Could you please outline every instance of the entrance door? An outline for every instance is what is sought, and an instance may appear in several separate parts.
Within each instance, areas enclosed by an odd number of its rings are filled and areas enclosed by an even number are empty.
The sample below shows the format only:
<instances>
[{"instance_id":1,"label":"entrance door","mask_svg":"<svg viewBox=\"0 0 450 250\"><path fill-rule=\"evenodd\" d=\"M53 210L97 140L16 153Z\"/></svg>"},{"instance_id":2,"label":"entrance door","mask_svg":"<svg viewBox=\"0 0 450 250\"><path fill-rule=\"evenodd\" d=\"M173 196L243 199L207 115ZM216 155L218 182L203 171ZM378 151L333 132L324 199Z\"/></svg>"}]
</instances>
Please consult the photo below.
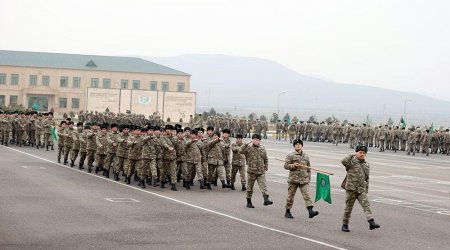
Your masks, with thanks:
<instances>
[{"instance_id":1,"label":"entrance door","mask_svg":"<svg viewBox=\"0 0 450 250\"><path fill-rule=\"evenodd\" d=\"M32 96L28 96L28 108L30 108L36 111L48 111L48 97L46 96L42 96L34 95Z\"/></svg>"}]
</instances>

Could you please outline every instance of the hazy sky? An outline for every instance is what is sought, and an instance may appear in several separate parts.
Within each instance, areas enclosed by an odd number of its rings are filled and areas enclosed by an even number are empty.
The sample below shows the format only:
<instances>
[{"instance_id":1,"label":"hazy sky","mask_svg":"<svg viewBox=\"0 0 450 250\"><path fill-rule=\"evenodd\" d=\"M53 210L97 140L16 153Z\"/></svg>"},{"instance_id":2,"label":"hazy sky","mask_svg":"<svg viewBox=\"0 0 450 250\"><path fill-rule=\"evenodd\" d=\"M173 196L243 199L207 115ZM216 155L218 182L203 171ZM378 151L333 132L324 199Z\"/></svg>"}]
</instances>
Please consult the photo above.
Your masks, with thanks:
<instances>
[{"instance_id":1,"label":"hazy sky","mask_svg":"<svg viewBox=\"0 0 450 250\"><path fill-rule=\"evenodd\" d=\"M257 57L274 60L301 73L340 82L369 85L420 93L450 101L450 0L426 0L421 1L407 0L280 0L276 1L230 0L130 0L124 1L104 0L50 0L40 1L0 0L0 49L9 50L41 51L109 55L173 56L183 54L209 53Z\"/></svg>"}]
</instances>

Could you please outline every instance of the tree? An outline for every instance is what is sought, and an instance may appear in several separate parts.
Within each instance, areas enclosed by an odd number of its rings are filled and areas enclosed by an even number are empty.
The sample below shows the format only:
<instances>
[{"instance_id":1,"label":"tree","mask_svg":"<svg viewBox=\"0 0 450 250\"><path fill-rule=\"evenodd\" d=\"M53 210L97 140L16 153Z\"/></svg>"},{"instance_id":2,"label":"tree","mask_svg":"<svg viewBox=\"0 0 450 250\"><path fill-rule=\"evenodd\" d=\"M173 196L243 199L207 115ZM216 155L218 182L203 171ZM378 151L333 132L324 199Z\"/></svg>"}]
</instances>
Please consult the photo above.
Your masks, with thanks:
<instances>
[{"instance_id":1,"label":"tree","mask_svg":"<svg viewBox=\"0 0 450 250\"><path fill-rule=\"evenodd\" d=\"M286 113L284 117L283 116L283 120L286 120L289 124L290 122L290 117L289 113Z\"/></svg>"},{"instance_id":2,"label":"tree","mask_svg":"<svg viewBox=\"0 0 450 250\"><path fill-rule=\"evenodd\" d=\"M257 117L257 114L253 112L250 114L249 113L248 119L252 121Z\"/></svg>"},{"instance_id":3,"label":"tree","mask_svg":"<svg viewBox=\"0 0 450 250\"><path fill-rule=\"evenodd\" d=\"M217 113L214 108L211 108L209 112L210 117L211 116L215 116Z\"/></svg>"},{"instance_id":4,"label":"tree","mask_svg":"<svg viewBox=\"0 0 450 250\"><path fill-rule=\"evenodd\" d=\"M105 113L109 113L110 111L108 107L105 109Z\"/></svg>"},{"instance_id":5,"label":"tree","mask_svg":"<svg viewBox=\"0 0 450 250\"><path fill-rule=\"evenodd\" d=\"M272 123L276 123L279 119L278 118L278 114L277 113L273 113L271 118L270 121Z\"/></svg>"},{"instance_id":6,"label":"tree","mask_svg":"<svg viewBox=\"0 0 450 250\"><path fill-rule=\"evenodd\" d=\"M308 120L309 123L316 122L316 118L315 115L311 115Z\"/></svg>"},{"instance_id":7,"label":"tree","mask_svg":"<svg viewBox=\"0 0 450 250\"><path fill-rule=\"evenodd\" d=\"M261 115L259 119L262 121L266 121L267 119L265 115Z\"/></svg>"},{"instance_id":8,"label":"tree","mask_svg":"<svg viewBox=\"0 0 450 250\"><path fill-rule=\"evenodd\" d=\"M299 122L299 118L296 116L293 117L291 122L294 124L295 124Z\"/></svg>"},{"instance_id":9,"label":"tree","mask_svg":"<svg viewBox=\"0 0 450 250\"><path fill-rule=\"evenodd\" d=\"M389 117L389 119L387 123L389 126L392 126L394 123L391 117Z\"/></svg>"},{"instance_id":10,"label":"tree","mask_svg":"<svg viewBox=\"0 0 450 250\"><path fill-rule=\"evenodd\" d=\"M208 118L209 114L208 112L204 111L202 114L203 119L204 121Z\"/></svg>"}]
</instances>

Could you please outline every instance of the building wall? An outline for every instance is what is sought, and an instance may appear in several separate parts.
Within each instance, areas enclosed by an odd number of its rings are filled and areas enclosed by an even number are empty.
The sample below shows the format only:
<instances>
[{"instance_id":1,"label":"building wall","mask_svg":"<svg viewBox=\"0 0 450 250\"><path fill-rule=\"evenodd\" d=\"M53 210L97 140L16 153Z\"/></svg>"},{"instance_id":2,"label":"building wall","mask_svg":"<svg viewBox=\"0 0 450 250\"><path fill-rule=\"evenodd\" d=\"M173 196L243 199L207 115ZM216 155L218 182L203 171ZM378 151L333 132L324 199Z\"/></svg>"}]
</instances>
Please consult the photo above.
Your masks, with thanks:
<instances>
[{"instance_id":1,"label":"building wall","mask_svg":"<svg viewBox=\"0 0 450 250\"><path fill-rule=\"evenodd\" d=\"M116 72L89 70L82 70L62 69L7 66L0 66L0 73L6 74L6 84L0 84L0 95L5 95L5 105L8 106L11 95L18 95L18 103L28 107L27 96L34 95L44 95L48 96L48 110L54 107L55 113L67 113L71 111L76 112L85 108L86 104L86 88L91 86L91 78L98 78L98 88L103 88L103 83L104 79L110 79L110 88L121 88L121 80L128 80L128 89L133 89L133 80L140 80L140 90L150 90L150 81L157 81L157 90L162 91L162 82L168 82L169 84L167 91L178 91L177 86L179 82L184 83L184 92L190 92L190 76L170 75L140 73L124 72ZM19 74L19 80L18 85L11 85L11 78L12 74ZM59 102L60 98L67 98L67 108L59 108ZM30 75L37 75L37 86L30 86ZM74 77L80 77L80 84L79 88L73 88L73 81ZM68 77L67 87L60 87L61 77ZM79 108L72 108L72 98L79 98ZM43 76L49 76L49 86L43 86Z\"/></svg>"}]
</instances>

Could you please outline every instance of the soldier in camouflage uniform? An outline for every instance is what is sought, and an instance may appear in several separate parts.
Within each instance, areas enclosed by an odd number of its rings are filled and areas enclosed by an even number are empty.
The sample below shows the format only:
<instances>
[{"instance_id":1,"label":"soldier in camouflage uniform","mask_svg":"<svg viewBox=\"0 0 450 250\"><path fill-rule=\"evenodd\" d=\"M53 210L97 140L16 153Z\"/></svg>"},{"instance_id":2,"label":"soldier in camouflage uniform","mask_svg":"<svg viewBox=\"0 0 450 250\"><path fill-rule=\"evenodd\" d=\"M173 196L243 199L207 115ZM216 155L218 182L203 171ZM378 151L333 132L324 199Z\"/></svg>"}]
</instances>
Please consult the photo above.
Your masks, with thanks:
<instances>
[{"instance_id":1,"label":"soldier in camouflage uniform","mask_svg":"<svg viewBox=\"0 0 450 250\"><path fill-rule=\"evenodd\" d=\"M199 181L200 185L200 189L204 189L204 182L202 168L202 148L201 150L202 144L198 140L198 130L194 129L190 131L190 137L191 138L187 139L185 148L186 152L187 173L188 175L187 177L192 183L195 176L197 176L197 180Z\"/></svg>"},{"instance_id":2,"label":"soldier in camouflage uniform","mask_svg":"<svg viewBox=\"0 0 450 250\"><path fill-rule=\"evenodd\" d=\"M225 182L224 160L223 155L223 149L220 145L221 141L223 140L220 136L220 132L215 131L213 134L212 139L208 141L206 147L208 152L207 156L208 170L208 181L207 188L211 191L211 184L213 181L213 176L216 170L220 180L222 184L222 188L230 188Z\"/></svg>"},{"instance_id":3,"label":"soldier in camouflage uniform","mask_svg":"<svg viewBox=\"0 0 450 250\"><path fill-rule=\"evenodd\" d=\"M140 177L140 186L145 189L145 181L148 184L152 184L153 188L157 186L156 182L157 178L156 159L156 136L154 136L154 126L148 126L146 134L142 136L142 161L139 165L138 173ZM151 177L151 182L149 181Z\"/></svg>"},{"instance_id":4,"label":"soldier in camouflage uniform","mask_svg":"<svg viewBox=\"0 0 450 250\"><path fill-rule=\"evenodd\" d=\"M278 120L275 126L276 130L276 140L281 140L281 132L283 127L281 121L282 120Z\"/></svg>"},{"instance_id":5,"label":"soldier in camouflage uniform","mask_svg":"<svg viewBox=\"0 0 450 250\"><path fill-rule=\"evenodd\" d=\"M47 118L45 119L43 129L44 127L44 143L46 147L47 152L50 146L52 151L54 149L52 137L52 128L56 127L55 126L55 122L53 119L53 114L54 113L51 112L47 113Z\"/></svg>"},{"instance_id":6,"label":"soldier in camouflage uniform","mask_svg":"<svg viewBox=\"0 0 450 250\"><path fill-rule=\"evenodd\" d=\"M357 145L355 151L356 153L346 157L340 162L345 166L347 173L344 186L346 191L346 207L344 213L343 220L342 231L346 232L350 232L348 226L354 204L356 200L358 200L364 211L366 218L370 224L369 228L372 230L380 227L381 226L375 223L372 214L369 201L367 196L369 185L369 180L370 166L365 160L367 152L367 147L362 145Z\"/></svg>"},{"instance_id":7,"label":"soldier in camouflage uniform","mask_svg":"<svg viewBox=\"0 0 450 250\"><path fill-rule=\"evenodd\" d=\"M190 189L190 179L188 179L187 169L186 158L185 141L184 130L179 127L176 130L177 135L176 136L176 143L175 145L177 153L177 162L176 160L177 168L177 182L182 179L183 181L183 185L186 189Z\"/></svg>"},{"instance_id":8,"label":"soldier in camouflage uniform","mask_svg":"<svg viewBox=\"0 0 450 250\"><path fill-rule=\"evenodd\" d=\"M231 184L231 167L231 148L230 131L229 129L225 129L221 132L223 133L223 140L220 142L223 153L223 157L225 173L226 181L228 186L232 185Z\"/></svg>"},{"instance_id":9,"label":"soldier in camouflage uniform","mask_svg":"<svg viewBox=\"0 0 450 250\"><path fill-rule=\"evenodd\" d=\"M92 123L91 129L86 130L86 143L87 156L88 172L91 173L94 166L93 165L93 164L95 160L95 152L97 147L96 143L97 125L95 122L93 125Z\"/></svg>"},{"instance_id":10,"label":"soldier in camouflage uniform","mask_svg":"<svg viewBox=\"0 0 450 250\"><path fill-rule=\"evenodd\" d=\"M90 130L91 127L89 123L87 123L84 127L84 129L82 133L80 133L80 148L79 155L80 153L79 168L80 170L84 169L84 163L87 156L87 131Z\"/></svg>"},{"instance_id":11,"label":"soldier in camouflage uniform","mask_svg":"<svg viewBox=\"0 0 450 250\"><path fill-rule=\"evenodd\" d=\"M403 127L401 133L400 141L401 147L401 151L405 151L406 149L406 145L409 135L410 131Z\"/></svg>"},{"instance_id":12,"label":"soldier in camouflage uniform","mask_svg":"<svg viewBox=\"0 0 450 250\"><path fill-rule=\"evenodd\" d=\"M416 147L418 140L419 134L415 129L411 128L411 132L408 137L408 150L407 155L410 155L412 151L414 157L415 156L416 148Z\"/></svg>"},{"instance_id":13,"label":"soldier in camouflage uniform","mask_svg":"<svg viewBox=\"0 0 450 250\"><path fill-rule=\"evenodd\" d=\"M6 114L6 115L3 121L2 132L2 145L8 146L10 141L10 134L12 131L12 121L13 119L11 114Z\"/></svg>"},{"instance_id":14,"label":"soldier in camouflage uniform","mask_svg":"<svg viewBox=\"0 0 450 250\"><path fill-rule=\"evenodd\" d=\"M67 165L68 163L69 154L72 150L73 142L73 134L75 130L74 129L74 125L73 121L69 121L68 124L68 128L67 126L65 134L64 151L64 165Z\"/></svg>"},{"instance_id":15,"label":"soldier in camouflage uniform","mask_svg":"<svg viewBox=\"0 0 450 250\"><path fill-rule=\"evenodd\" d=\"M40 147L44 147L44 142L43 144L42 139L44 132L44 122L40 113L37 118L34 122L35 130L35 145L38 150Z\"/></svg>"},{"instance_id":16,"label":"soldier in camouflage uniform","mask_svg":"<svg viewBox=\"0 0 450 250\"><path fill-rule=\"evenodd\" d=\"M97 164L95 168L95 172L96 174L101 171L102 171L104 176L106 175L106 171L104 169L104 164L107 153L107 149L108 145L107 138L108 128L107 124L102 124L100 127L100 131L97 133L96 138L96 147L95 160Z\"/></svg>"},{"instance_id":17,"label":"soldier in camouflage uniform","mask_svg":"<svg viewBox=\"0 0 450 250\"><path fill-rule=\"evenodd\" d=\"M118 141L117 140L119 137L118 128L118 124L116 123L112 123L110 127L111 127L109 132L107 133L106 140L107 146L106 157L104 161L104 168L103 172L105 177L108 178L110 177L110 171L112 168L114 173L114 159L116 155L118 145Z\"/></svg>"},{"instance_id":18,"label":"soldier in camouflage uniform","mask_svg":"<svg viewBox=\"0 0 450 250\"><path fill-rule=\"evenodd\" d=\"M139 168L139 163L141 159L142 149L142 141L140 137L141 130L137 127L134 127L133 131L132 129L132 134L128 137L127 141L128 151L128 155L124 168L126 171L126 176L125 181L127 184L131 184L131 176L135 173L136 167Z\"/></svg>"},{"instance_id":19,"label":"soldier in camouflage uniform","mask_svg":"<svg viewBox=\"0 0 450 250\"><path fill-rule=\"evenodd\" d=\"M232 190L236 190L234 184L236 179L236 175L239 170L241 184L242 185L241 190L244 191L246 190L246 185L245 166L246 162L245 159L245 155L241 154L242 148L244 144L242 142L242 138L243 138L242 134L237 134L236 137L236 142L231 145L232 153L233 151L232 163L231 180L231 184L230 186Z\"/></svg>"},{"instance_id":20,"label":"soldier in camouflage uniform","mask_svg":"<svg viewBox=\"0 0 450 250\"><path fill-rule=\"evenodd\" d=\"M58 147L57 160L59 164L61 161L61 157L64 153L64 149L66 137L66 130L65 132L66 126L66 121L61 121L60 124L57 134L58 138Z\"/></svg>"},{"instance_id":21,"label":"soldier in camouflage uniform","mask_svg":"<svg viewBox=\"0 0 450 250\"><path fill-rule=\"evenodd\" d=\"M161 188L165 188L164 184L166 175L170 175L170 182L172 191L177 191L176 186L176 164L177 154L175 145L177 141L173 138L172 134L173 126L169 124L165 126L165 133L161 137L162 158L163 160L161 172L160 176L161 180Z\"/></svg>"},{"instance_id":22,"label":"soldier in camouflage uniform","mask_svg":"<svg viewBox=\"0 0 450 250\"><path fill-rule=\"evenodd\" d=\"M117 151L114 161L114 178L117 182L118 181L120 180L119 175L120 171L124 171L124 162L127 158L128 154L128 147L127 142L129 135L129 127L123 124L122 129L122 133L118 136L117 141L118 142Z\"/></svg>"},{"instance_id":23,"label":"soldier in camouflage uniform","mask_svg":"<svg viewBox=\"0 0 450 250\"><path fill-rule=\"evenodd\" d=\"M284 168L289 171L288 188L288 192L286 204L285 209L286 207L285 217L290 219L294 218L290 211L293 205L296 192L299 187L301 192L307 209L309 214L309 218L313 218L319 214L319 212L313 210L313 205L312 200L309 194L309 184L311 177L310 163L309 156L302 151L303 145L303 141L297 138L293 143L295 151L287 155L285 161Z\"/></svg>"},{"instance_id":24,"label":"soldier in camouflage uniform","mask_svg":"<svg viewBox=\"0 0 450 250\"><path fill-rule=\"evenodd\" d=\"M263 195L264 201L263 205L267 206L273 204L273 202L269 200L269 195L267 189L265 176L265 172L268 171L268 159L266 151L264 147L260 144L261 136L257 134L254 134L251 141L245 144L244 145L241 150L240 153L244 154L246 158L248 167L247 168L247 196L246 194L248 208L254 208L251 200L253 192L253 187L256 180Z\"/></svg>"},{"instance_id":25,"label":"soldier in camouflage uniform","mask_svg":"<svg viewBox=\"0 0 450 250\"><path fill-rule=\"evenodd\" d=\"M72 140L73 142L71 154L70 156L71 162L70 166L73 167L76 165L74 164L78 156L80 149L80 136L82 132L83 128L83 125L80 121L79 123L78 121L76 130L72 133Z\"/></svg>"},{"instance_id":26,"label":"soldier in camouflage uniform","mask_svg":"<svg viewBox=\"0 0 450 250\"><path fill-rule=\"evenodd\" d=\"M201 165L203 178L203 182L206 187L207 184L208 170L207 155L207 151L206 147L207 143L207 139L204 135L204 130L202 127L198 127L200 128L197 128L198 134L198 140L197 142L200 148L201 152Z\"/></svg>"}]
</instances>

